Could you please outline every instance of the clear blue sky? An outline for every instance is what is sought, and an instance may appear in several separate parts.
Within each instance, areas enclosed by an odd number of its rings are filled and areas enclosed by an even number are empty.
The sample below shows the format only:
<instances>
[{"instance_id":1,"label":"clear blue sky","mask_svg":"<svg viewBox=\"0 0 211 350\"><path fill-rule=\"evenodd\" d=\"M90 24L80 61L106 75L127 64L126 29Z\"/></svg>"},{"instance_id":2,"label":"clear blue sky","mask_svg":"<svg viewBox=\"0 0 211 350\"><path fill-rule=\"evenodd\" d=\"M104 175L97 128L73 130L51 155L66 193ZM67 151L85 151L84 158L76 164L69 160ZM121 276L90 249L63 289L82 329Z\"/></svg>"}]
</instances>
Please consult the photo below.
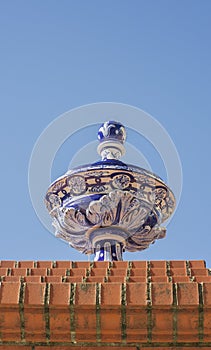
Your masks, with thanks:
<instances>
[{"instance_id":1,"label":"clear blue sky","mask_svg":"<svg viewBox=\"0 0 211 350\"><path fill-rule=\"evenodd\" d=\"M0 259L31 260L88 259L83 255L79 254L57 239L44 228L37 217L31 204L27 183L29 158L34 145L41 132L57 117L68 110L83 105L96 102L111 101L133 105L149 113L165 127L177 147L182 162L184 180L181 201L176 213L168 227L167 237L154 245L146 251L134 254L134 259L204 259L211 268L210 246L211 242L210 216L211 210L210 162L211 140L211 48L210 44L211 30L211 4L210 0L196 1L192 0L104 1L37 0L27 1L1 0L0 5L0 76L1 156L1 210ZM60 175L65 172L69 162L68 149L58 151L55 174ZM99 115L99 123L104 122ZM133 259L132 255L125 258Z\"/></svg>"}]
</instances>

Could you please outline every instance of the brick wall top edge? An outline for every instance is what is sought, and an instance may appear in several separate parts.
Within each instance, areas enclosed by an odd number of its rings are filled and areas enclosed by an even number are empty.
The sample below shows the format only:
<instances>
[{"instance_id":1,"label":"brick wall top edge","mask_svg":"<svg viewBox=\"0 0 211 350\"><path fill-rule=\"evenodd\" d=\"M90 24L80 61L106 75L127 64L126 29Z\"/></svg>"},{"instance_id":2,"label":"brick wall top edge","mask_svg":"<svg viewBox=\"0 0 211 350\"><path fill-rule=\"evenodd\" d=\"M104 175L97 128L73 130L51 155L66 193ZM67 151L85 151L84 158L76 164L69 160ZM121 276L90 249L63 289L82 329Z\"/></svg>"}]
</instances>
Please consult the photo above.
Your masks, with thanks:
<instances>
[{"instance_id":1,"label":"brick wall top edge","mask_svg":"<svg viewBox=\"0 0 211 350\"><path fill-rule=\"evenodd\" d=\"M66 261L58 260L52 261L48 260L48 261L27 260L23 260L19 261L7 259L8 260L0 260L0 267L7 267L11 268L16 267L27 267L31 268L36 267L74 267L78 265L82 266L83 264L84 266L97 264L104 264L108 262L103 262L81 261ZM167 261L163 260L133 260L129 261L119 261L111 263L109 264L112 265L116 266L125 265L130 265L134 263L134 265L139 264L143 264L147 262L151 263L152 267L154 263L157 267L161 267L161 265L169 262L179 266L182 266L183 263L187 263L196 268L201 268L206 267L206 262L203 260L171 260Z\"/></svg>"},{"instance_id":2,"label":"brick wall top edge","mask_svg":"<svg viewBox=\"0 0 211 350\"><path fill-rule=\"evenodd\" d=\"M120 306L124 304L134 306L169 306L174 305L190 307L194 305L199 305L203 301L206 306L211 305L211 274L203 260L193 260L187 261L181 260L161 261L134 261L109 263L109 262L96 263L92 262L50 261L24 261L4 260L0 262L0 305L16 305L20 304L38 306L46 305L47 304L60 307L70 304L88 306L93 306L97 303L106 306Z\"/></svg>"},{"instance_id":3,"label":"brick wall top edge","mask_svg":"<svg viewBox=\"0 0 211 350\"><path fill-rule=\"evenodd\" d=\"M203 260L192 260L188 261L182 260L161 261L163 260L139 261L100 262L76 261L78 262L68 261L22 261L4 260L0 262L0 283L12 282L23 283L80 283L84 282L89 283L150 283L191 283L195 282L200 283L211 283L211 269L207 269Z\"/></svg>"}]
</instances>

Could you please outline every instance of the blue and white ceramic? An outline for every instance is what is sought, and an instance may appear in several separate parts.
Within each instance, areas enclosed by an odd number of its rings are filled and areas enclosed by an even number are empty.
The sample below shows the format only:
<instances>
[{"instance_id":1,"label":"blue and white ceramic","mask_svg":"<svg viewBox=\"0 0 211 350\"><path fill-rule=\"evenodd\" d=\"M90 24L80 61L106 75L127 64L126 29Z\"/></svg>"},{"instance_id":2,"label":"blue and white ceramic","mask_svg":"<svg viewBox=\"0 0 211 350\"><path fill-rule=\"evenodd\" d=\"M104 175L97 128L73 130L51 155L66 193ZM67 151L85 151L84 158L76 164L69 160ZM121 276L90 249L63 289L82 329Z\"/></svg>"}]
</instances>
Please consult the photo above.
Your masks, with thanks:
<instances>
[{"instance_id":1,"label":"blue and white ceramic","mask_svg":"<svg viewBox=\"0 0 211 350\"><path fill-rule=\"evenodd\" d=\"M85 165L69 171L63 176L58 179L49 187L45 198L47 209L52 217L56 236L68 242L71 246L85 254L95 254L95 260L122 260L122 252L127 251L133 252L145 249L157 239L165 237L166 228L159 226L173 213L175 206L175 199L173 193L163 181L156 175L139 167L122 163L119 159L125 152L124 143L126 139L126 133L125 128L120 122L108 121L101 126L98 133L99 144L98 152L101 156L102 160L93 164Z\"/></svg>"}]
</instances>

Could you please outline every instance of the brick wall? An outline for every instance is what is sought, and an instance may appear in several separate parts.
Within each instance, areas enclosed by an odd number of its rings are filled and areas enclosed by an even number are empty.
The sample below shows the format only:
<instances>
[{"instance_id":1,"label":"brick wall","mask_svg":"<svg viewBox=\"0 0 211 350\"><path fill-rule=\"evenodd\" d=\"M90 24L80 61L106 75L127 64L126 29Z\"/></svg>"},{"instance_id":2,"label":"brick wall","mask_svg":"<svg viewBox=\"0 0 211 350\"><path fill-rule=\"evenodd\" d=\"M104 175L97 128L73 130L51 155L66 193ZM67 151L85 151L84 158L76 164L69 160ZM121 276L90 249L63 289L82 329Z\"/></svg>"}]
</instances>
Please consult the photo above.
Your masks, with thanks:
<instances>
[{"instance_id":1,"label":"brick wall","mask_svg":"<svg viewBox=\"0 0 211 350\"><path fill-rule=\"evenodd\" d=\"M97 263L61 261L52 262L48 261L1 261L0 266L0 350L43 350L49 348L54 350L81 349L108 349L113 347L117 350L122 349L129 350L148 349L182 349L203 347L205 349L211 346L211 271L205 267L204 261L165 261L101 262Z\"/></svg>"}]
</instances>

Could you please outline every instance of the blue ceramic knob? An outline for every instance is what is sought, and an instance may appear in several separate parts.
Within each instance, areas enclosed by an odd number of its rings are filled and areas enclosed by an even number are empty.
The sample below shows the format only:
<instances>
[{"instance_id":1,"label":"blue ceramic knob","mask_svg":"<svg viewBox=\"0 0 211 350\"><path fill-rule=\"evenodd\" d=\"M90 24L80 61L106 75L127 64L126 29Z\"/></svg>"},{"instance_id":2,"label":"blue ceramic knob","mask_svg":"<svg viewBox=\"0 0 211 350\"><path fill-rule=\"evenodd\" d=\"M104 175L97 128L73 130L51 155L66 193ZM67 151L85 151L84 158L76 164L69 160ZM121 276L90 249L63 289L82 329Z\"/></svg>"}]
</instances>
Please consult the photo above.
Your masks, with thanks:
<instances>
[{"instance_id":1,"label":"blue ceramic knob","mask_svg":"<svg viewBox=\"0 0 211 350\"><path fill-rule=\"evenodd\" d=\"M122 143L124 143L126 140L126 131L124 126L119 122L112 121L108 121L104 123L103 123L100 128L98 132L98 138L100 142L106 141L112 139L112 140L116 140Z\"/></svg>"}]
</instances>

